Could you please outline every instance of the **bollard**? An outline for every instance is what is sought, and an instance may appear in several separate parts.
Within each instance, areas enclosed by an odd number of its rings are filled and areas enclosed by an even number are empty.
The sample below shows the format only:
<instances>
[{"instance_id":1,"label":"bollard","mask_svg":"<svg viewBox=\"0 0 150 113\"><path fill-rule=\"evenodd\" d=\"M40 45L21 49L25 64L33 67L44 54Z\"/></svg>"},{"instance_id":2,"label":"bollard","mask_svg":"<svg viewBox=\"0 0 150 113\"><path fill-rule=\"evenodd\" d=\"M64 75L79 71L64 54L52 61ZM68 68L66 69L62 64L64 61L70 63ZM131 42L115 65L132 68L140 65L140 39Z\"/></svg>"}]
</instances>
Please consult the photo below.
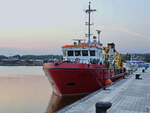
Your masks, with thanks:
<instances>
[{"instance_id":1,"label":"bollard","mask_svg":"<svg viewBox=\"0 0 150 113\"><path fill-rule=\"evenodd\" d=\"M106 90L106 86L105 87L104 85L103 90Z\"/></svg>"},{"instance_id":2,"label":"bollard","mask_svg":"<svg viewBox=\"0 0 150 113\"><path fill-rule=\"evenodd\" d=\"M136 74L135 77L135 79L141 79L143 78L140 78L140 74Z\"/></svg>"},{"instance_id":3,"label":"bollard","mask_svg":"<svg viewBox=\"0 0 150 113\"><path fill-rule=\"evenodd\" d=\"M143 68L142 72L144 73L145 71Z\"/></svg>"},{"instance_id":4,"label":"bollard","mask_svg":"<svg viewBox=\"0 0 150 113\"><path fill-rule=\"evenodd\" d=\"M108 102L97 102L95 106L96 106L96 113L107 113L107 111L112 105L112 103Z\"/></svg>"}]
</instances>

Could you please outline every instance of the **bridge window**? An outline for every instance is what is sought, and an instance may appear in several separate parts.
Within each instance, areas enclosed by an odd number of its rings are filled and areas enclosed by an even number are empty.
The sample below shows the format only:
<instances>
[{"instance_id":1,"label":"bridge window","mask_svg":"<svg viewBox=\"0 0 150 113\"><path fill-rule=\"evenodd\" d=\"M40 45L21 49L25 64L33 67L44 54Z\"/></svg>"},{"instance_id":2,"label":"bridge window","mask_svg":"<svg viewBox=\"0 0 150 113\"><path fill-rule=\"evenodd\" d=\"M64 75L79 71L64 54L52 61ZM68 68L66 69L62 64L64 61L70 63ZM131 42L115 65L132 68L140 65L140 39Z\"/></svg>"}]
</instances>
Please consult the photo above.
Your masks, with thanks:
<instances>
[{"instance_id":1,"label":"bridge window","mask_svg":"<svg viewBox=\"0 0 150 113\"><path fill-rule=\"evenodd\" d=\"M68 56L74 56L74 55L73 51L68 51Z\"/></svg>"},{"instance_id":2,"label":"bridge window","mask_svg":"<svg viewBox=\"0 0 150 113\"><path fill-rule=\"evenodd\" d=\"M91 50L90 52L90 56L95 56L95 50Z\"/></svg>"},{"instance_id":3,"label":"bridge window","mask_svg":"<svg viewBox=\"0 0 150 113\"><path fill-rule=\"evenodd\" d=\"M82 50L82 56L88 56L88 50Z\"/></svg>"},{"instance_id":4,"label":"bridge window","mask_svg":"<svg viewBox=\"0 0 150 113\"><path fill-rule=\"evenodd\" d=\"M75 51L75 56L81 56L81 52L79 51Z\"/></svg>"}]
</instances>

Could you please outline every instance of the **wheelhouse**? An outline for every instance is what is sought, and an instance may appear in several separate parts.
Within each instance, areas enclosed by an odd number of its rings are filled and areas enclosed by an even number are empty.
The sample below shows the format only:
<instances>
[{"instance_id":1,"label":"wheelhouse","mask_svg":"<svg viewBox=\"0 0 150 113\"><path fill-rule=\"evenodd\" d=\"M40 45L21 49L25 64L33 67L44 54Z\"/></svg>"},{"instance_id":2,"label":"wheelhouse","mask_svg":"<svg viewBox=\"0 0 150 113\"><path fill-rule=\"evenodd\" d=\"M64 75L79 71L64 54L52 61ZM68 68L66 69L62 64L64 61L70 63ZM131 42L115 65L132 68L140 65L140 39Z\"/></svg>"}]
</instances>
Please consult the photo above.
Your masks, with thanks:
<instances>
[{"instance_id":1,"label":"wheelhouse","mask_svg":"<svg viewBox=\"0 0 150 113\"><path fill-rule=\"evenodd\" d=\"M74 62L83 63L99 64L102 64L103 62L103 48L98 45L91 45L93 46L85 45L66 45L62 47L63 53L63 60L66 61Z\"/></svg>"}]
</instances>

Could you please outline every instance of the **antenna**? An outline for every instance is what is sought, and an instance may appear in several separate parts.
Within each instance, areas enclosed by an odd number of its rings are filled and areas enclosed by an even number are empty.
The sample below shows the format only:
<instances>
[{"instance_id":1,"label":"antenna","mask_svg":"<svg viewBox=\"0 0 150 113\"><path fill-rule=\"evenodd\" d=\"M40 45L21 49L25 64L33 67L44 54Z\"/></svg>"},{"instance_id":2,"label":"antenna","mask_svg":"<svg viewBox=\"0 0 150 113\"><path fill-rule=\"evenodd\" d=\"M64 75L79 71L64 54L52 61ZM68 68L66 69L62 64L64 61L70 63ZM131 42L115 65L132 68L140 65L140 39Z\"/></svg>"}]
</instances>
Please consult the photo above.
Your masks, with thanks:
<instances>
[{"instance_id":1,"label":"antenna","mask_svg":"<svg viewBox=\"0 0 150 113\"><path fill-rule=\"evenodd\" d=\"M100 30L96 30L98 34L98 44L100 44L100 35L101 31Z\"/></svg>"},{"instance_id":2,"label":"antenna","mask_svg":"<svg viewBox=\"0 0 150 113\"><path fill-rule=\"evenodd\" d=\"M91 9L91 4L90 6L91 2L89 2L89 8L84 12L88 13L89 19L88 17L88 22L86 22L88 26L88 43L90 44L91 41L90 40L91 33L90 32L90 26L92 25L90 21L91 17L90 19L91 13L92 12L96 11L96 9Z\"/></svg>"}]
</instances>

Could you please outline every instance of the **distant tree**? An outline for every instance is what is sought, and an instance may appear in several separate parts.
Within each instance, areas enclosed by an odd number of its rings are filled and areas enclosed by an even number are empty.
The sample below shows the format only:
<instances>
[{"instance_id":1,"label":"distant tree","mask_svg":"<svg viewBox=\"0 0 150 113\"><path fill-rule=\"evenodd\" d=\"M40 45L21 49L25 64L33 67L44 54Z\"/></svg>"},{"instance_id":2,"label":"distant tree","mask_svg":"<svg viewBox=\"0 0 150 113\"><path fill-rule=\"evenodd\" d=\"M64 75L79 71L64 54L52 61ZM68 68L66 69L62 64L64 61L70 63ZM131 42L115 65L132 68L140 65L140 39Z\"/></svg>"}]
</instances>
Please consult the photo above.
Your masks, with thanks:
<instances>
[{"instance_id":1,"label":"distant tree","mask_svg":"<svg viewBox=\"0 0 150 113\"><path fill-rule=\"evenodd\" d=\"M126 55L126 60L130 60L131 56L128 52Z\"/></svg>"},{"instance_id":2,"label":"distant tree","mask_svg":"<svg viewBox=\"0 0 150 113\"><path fill-rule=\"evenodd\" d=\"M19 55L15 55L11 57L19 59L22 57Z\"/></svg>"},{"instance_id":3,"label":"distant tree","mask_svg":"<svg viewBox=\"0 0 150 113\"><path fill-rule=\"evenodd\" d=\"M7 56L1 55L0 56L0 60L2 59L9 58Z\"/></svg>"},{"instance_id":4,"label":"distant tree","mask_svg":"<svg viewBox=\"0 0 150 113\"><path fill-rule=\"evenodd\" d=\"M150 62L150 54L145 54L144 57L144 61L149 62Z\"/></svg>"}]
</instances>

